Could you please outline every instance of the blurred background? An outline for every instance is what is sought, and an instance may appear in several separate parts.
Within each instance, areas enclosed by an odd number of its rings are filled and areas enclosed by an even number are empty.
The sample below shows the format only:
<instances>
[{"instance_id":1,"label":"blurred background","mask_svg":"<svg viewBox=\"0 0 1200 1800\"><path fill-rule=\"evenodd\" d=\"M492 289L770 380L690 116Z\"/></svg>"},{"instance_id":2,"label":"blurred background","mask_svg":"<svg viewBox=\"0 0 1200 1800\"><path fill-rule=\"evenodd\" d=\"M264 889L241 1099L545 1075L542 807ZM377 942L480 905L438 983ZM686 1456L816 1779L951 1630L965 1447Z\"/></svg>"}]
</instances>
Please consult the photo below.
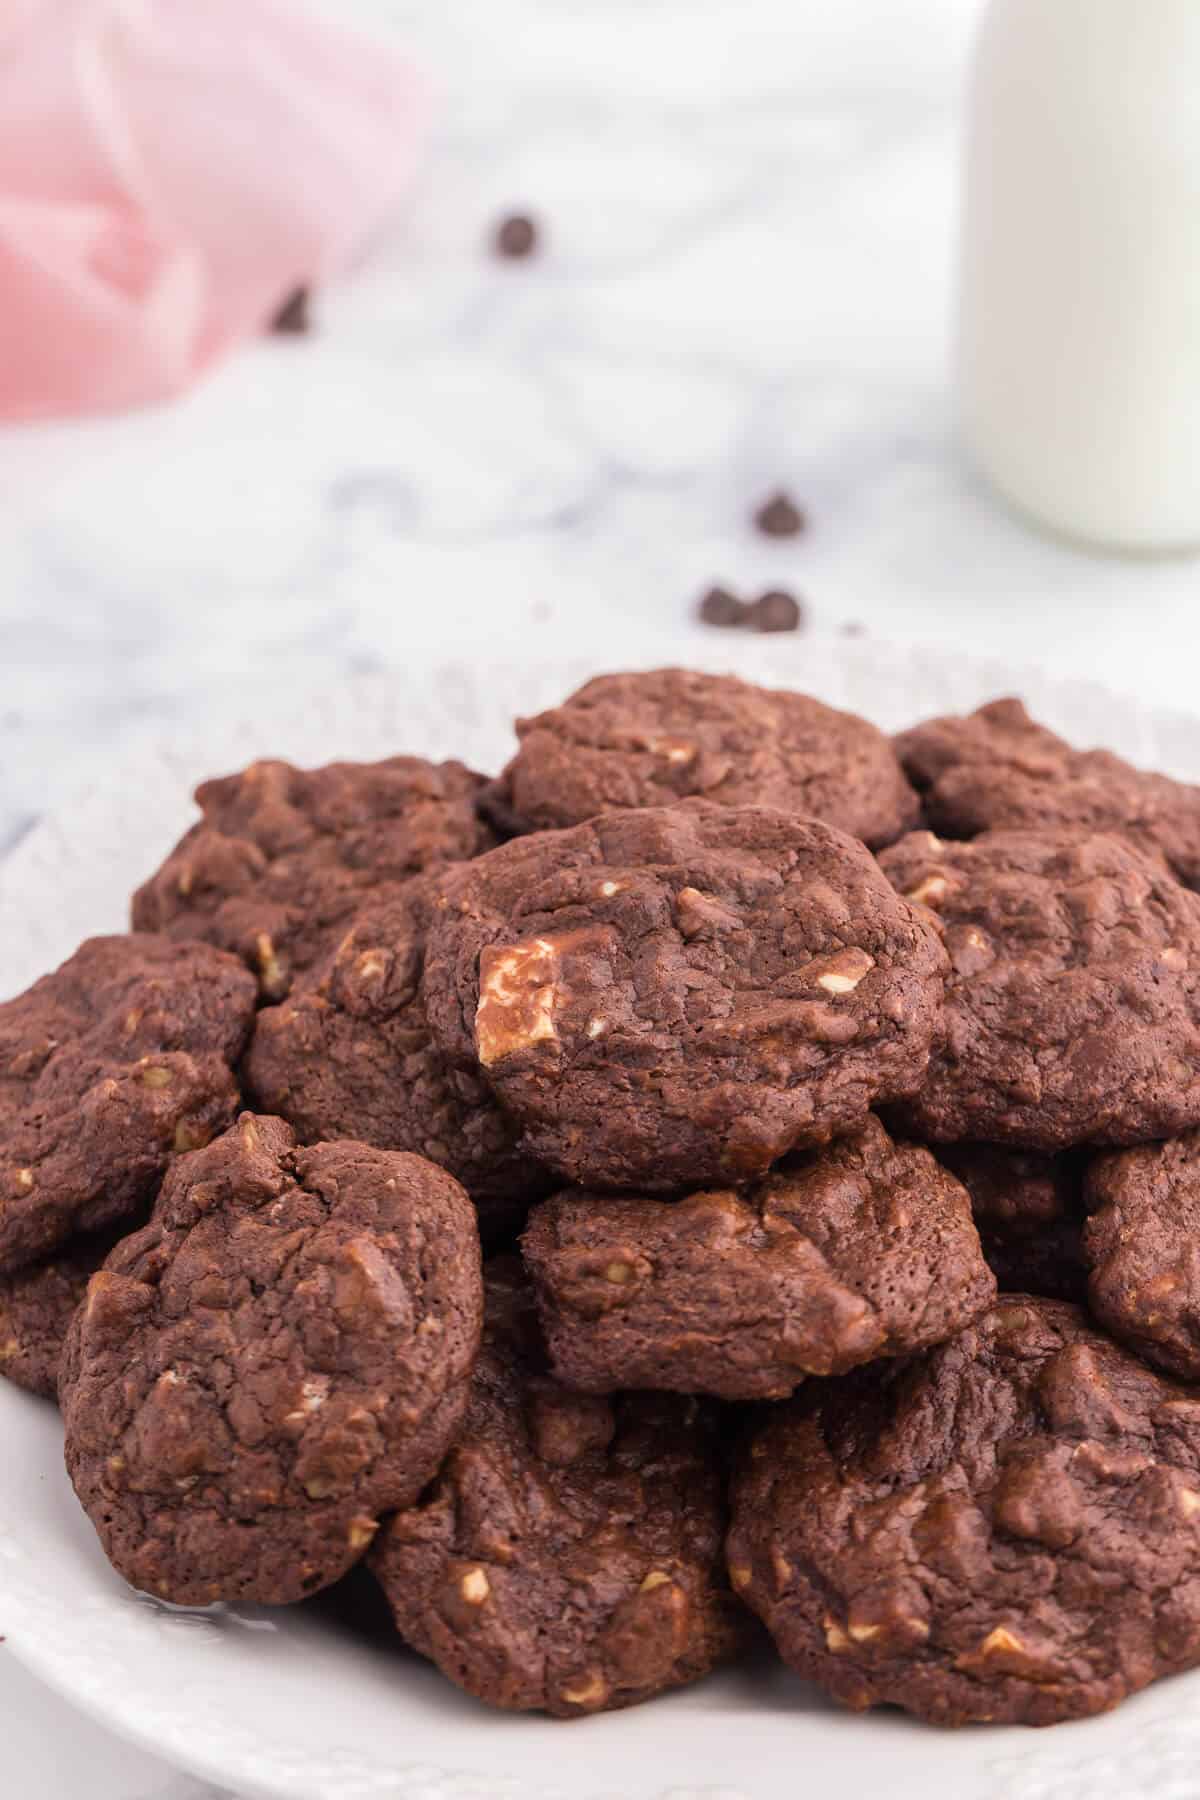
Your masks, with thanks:
<instances>
[{"instance_id":1,"label":"blurred background","mask_svg":"<svg viewBox=\"0 0 1200 1800\"><path fill-rule=\"evenodd\" d=\"M393 44L425 78L429 120L401 202L350 271L313 293L307 334L255 336L173 403L116 416L0 427L0 846L9 845L95 759L211 717L430 656L551 655L594 644L610 661L671 654L714 634L695 621L696 599L715 581L749 593L782 586L804 600L807 631L778 639L781 675L802 682L806 634L851 632L1105 681L1184 705L1192 696L1186 644L1197 590L1194 563L1108 560L1047 540L1008 514L971 472L958 449L948 369L966 70L980 0L841 0L833 8L742 0L330 0L326 11ZM804 532L774 540L753 529L753 510L779 487L805 512ZM532 214L540 231L534 255L510 260L493 253L494 229L511 212Z\"/></svg>"}]
</instances>

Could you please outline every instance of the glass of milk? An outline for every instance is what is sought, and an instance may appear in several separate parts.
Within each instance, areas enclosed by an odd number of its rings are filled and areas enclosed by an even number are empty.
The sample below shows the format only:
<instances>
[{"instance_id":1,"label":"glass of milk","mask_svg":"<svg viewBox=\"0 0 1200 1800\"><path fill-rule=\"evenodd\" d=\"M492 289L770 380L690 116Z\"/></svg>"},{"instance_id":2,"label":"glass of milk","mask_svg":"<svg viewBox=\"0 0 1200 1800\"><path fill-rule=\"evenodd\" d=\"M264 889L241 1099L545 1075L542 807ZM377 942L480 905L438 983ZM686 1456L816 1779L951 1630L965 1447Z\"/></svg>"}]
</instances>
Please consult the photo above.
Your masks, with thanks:
<instances>
[{"instance_id":1,"label":"glass of milk","mask_svg":"<svg viewBox=\"0 0 1200 1800\"><path fill-rule=\"evenodd\" d=\"M961 410L967 444L978 464L1014 506L1059 534L1126 552L1165 552L1200 546L1200 0L991 0L982 26L971 92L959 340Z\"/></svg>"}]
</instances>

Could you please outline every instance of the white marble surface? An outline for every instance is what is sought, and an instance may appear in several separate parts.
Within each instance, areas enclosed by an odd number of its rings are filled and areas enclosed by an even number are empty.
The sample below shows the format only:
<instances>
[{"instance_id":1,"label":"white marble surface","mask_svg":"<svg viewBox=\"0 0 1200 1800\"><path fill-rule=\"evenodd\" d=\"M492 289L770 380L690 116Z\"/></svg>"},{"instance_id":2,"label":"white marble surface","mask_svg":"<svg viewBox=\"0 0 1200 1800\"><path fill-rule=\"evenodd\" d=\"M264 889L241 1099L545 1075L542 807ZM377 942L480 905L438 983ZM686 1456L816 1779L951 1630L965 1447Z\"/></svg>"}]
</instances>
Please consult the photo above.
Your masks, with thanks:
<instances>
[{"instance_id":1,"label":"white marble surface","mask_svg":"<svg viewBox=\"0 0 1200 1800\"><path fill-rule=\"evenodd\" d=\"M354 280L321 298L316 338L258 344L174 410L122 420L0 433L0 842L47 804L80 766L141 732L253 702L255 692L398 663L433 643L623 646L651 625L686 650L688 605L708 580L793 583L807 595L817 629L861 620L875 637L957 644L1190 702L1199 585L1195 563L1108 563L1038 538L995 506L958 459L945 377L962 74L977 0L844 0L822 7L753 0L326 0L342 13L361 9L409 42L439 95L438 124L408 212ZM493 216L514 204L535 207L547 224L546 255L529 265L499 265L481 252ZM789 485L812 513L811 533L793 546L764 545L745 525L750 504L778 481Z\"/></svg>"},{"instance_id":2,"label":"white marble surface","mask_svg":"<svg viewBox=\"0 0 1200 1800\"><path fill-rule=\"evenodd\" d=\"M408 211L351 282L319 298L316 336L256 345L175 410L135 418L0 433L0 848L89 772L142 739L280 694L467 644L487 654L685 655L700 636L688 609L707 582L795 586L822 632L859 622L874 639L956 646L1192 706L1200 578L1194 562L1110 563L1040 539L999 509L960 463L946 378L961 87L977 0L842 0L823 6L752 0L325 0L342 17L357 11L407 41L438 92L437 126ZM0 1654L0 1718L6 1790L27 1800L196 1800L201 1791L73 1718ZM492 220L509 207L532 207L546 223L546 253L528 264L499 265L482 248ZM746 524L753 503L783 483L812 515L805 538L766 544Z\"/></svg>"}]
</instances>

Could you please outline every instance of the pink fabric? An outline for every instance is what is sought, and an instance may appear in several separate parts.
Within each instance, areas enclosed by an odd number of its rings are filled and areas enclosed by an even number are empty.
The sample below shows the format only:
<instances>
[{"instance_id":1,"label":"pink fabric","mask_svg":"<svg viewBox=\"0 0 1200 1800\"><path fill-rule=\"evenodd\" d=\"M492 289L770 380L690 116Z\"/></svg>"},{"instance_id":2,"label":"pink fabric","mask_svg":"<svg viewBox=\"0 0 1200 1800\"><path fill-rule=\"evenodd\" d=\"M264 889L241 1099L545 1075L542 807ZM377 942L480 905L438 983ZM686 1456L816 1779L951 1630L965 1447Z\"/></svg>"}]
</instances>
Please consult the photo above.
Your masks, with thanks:
<instances>
[{"instance_id":1,"label":"pink fabric","mask_svg":"<svg viewBox=\"0 0 1200 1800\"><path fill-rule=\"evenodd\" d=\"M409 172L423 111L421 91L408 65L386 46L365 42L304 12L301 0L0 0L0 419L22 419L115 409L156 401L178 392L246 335L259 331L298 284L320 283L344 263L396 202Z\"/></svg>"}]
</instances>

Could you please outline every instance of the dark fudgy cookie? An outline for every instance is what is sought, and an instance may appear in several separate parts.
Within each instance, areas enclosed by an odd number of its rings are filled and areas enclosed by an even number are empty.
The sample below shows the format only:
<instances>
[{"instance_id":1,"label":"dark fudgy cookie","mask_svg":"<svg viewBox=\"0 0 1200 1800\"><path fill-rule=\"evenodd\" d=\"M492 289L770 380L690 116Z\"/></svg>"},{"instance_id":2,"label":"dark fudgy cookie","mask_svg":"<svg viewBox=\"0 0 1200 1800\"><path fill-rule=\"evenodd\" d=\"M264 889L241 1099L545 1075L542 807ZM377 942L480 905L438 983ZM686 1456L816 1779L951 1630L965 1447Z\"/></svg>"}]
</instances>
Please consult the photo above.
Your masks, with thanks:
<instances>
[{"instance_id":1,"label":"dark fudgy cookie","mask_svg":"<svg viewBox=\"0 0 1200 1800\"><path fill-rule=\"evenodd\" d=\"M263 1110L283 1115L307 1142L350 1135L375 1146L416 1152L448 1169L466 1188L478 1208L482 1228L489 1237L519 1223L532 1200L547 1190L546 1176L516 1150L516 1131L477 1072L450 1066L431 1040L421 991L429 881L420 878L364 907L334 954L308 977L299 979L285 1003L260 1011L245 1071L251 1094Z\"/></svg>"},{"instance_id":2,"label":"dark fudgy cookie","mask_svg":"<svg viewBox=\"0 0 1200 1800\"><path fill-rule=\"evenodd\" d=\"M132 1585L173 1602L196 1605L222 1600L293 1602L337 1579L363 1555L386 1511L411 1504L438 1468L462 1418L481 1327L482 1288L475 1218L463 1192L446 1173L417 1158L342 1141L299 1150L284 1122L245 1115L226 1136L172 1168L149 1226L117 1248L91 1283L67 1338L60 1379L68 1470L111 1562Z\"/></svg>"},{"instance_id":3,"label":"dark fudgy cookie","mask_svg":"<svg viewBox=\"0 0 1200 1800\"><path fill-rule=\"evenodd\" d=\"M934 909L941 918L952 968L946 984L946 1036L935 1050L924 1086L901 1114L923 1141L978 1140L1051 1150L1087 1143L1123 1144L1172 1134L1200 1120L1200 898L1178 885L1161 861L1116 838L1097 833L993 832L966 844L944 843L928 833L915 833L880 856L881 865L901 893Z\"/></svg>"},{"instance_id":4,"label":"dark fudgy cookie","mask_svg":"<svg viewBox=\"0 0 1200 1800\"><path fill-rule=\"evenodd\" d=\"M1152 1144L1095 1158L1086 1176L1086 1199L1092 1214L1083 1233L1090 1308L1104 1326L1148 1361L1189 1380L1200 1380L1200 1131L1193 1130L1164 1143Z\"/></svg>"},{"instance_id":5,"label":"dark fudgy cookie","mask_svg":"<svg viewBox=\"0 0 1200 1800\"><path fill-rule=\"evenodd\" d=\"M522 748L485 797L484 805L504 830L516 832L571 826L610 810L668 804L692 796L731 806L767 806L819 818L877 846L894 840L919 819L919 804L886 737L862 718L834 710L805 695L761 689L735 678L666 668L655 672L614 674L591 680L559 707L516 725Z\"/></svg>"},{"instance_id":6,"label":"dark fudgy cookie","mask_svg":"<svg viewBox=\"0 0 1200 1800\"><path fill-rule=\"evenodd\" d=\"M204 1145L229 1124L240 1104L231 1069L246 1041L254 1008L254 983L235 960L202 943L174 944L152 935L89 939L61 968L0 1008L0 1273L45 1257L78 1234L102 1230L137 1213L150 1200L173 1153Z\"/></svg>"},{"instance_id":7,"label":"dark fudgy cookie","mask_svg":"<svg viewBox=\"0 0 1200 1800\"><path fill-rule=\"evenodd\" d=\"M874 1118L859 1134L798 1158L743 1195L722 1191L695 1194L677 1203L570 1191L535 1209L521 1246L535 1286L555 1374L572 1388L601 1393L632 1387L711 1393L731 1400L786 1397L805 1376L840 1373L869 1361L928 1347L950 1337L991 1304L997 1288L982 1256L967 1193L924 1148L894 1143Z\"/></svg>"},{"instance_id":8,"label":"dark fudgy cookie","mask_svg":"<svg viewBox=\"0 0 1200 1800\"><path fill-rule=\"evenodd\" d=\"M573 829L516 840L476 861L447 893L430 932L424 987L431 1026L444 1051L459 1067L480 1067L524 1131L524 1148L580 1185L662 1191L751 1178L795 1145L819 1142L862 1125L873 1102L911 1093L922 1078L941 1013L944 954L929 914L897 897L862 844L823 824L770 810L685 805L612 814Z\"/></svg>"},{"instance_id":9,"label":"dark fudgy cookie","mask_svg":"<svg viewBox=\"0 0 1200 1800\"><path fill-rule=\"evenodd\" d=\"M713 1419L700 1401L642 1394L609 1400L570 1393L547 1377L529 1296L515 1262L489 1270L487 1328L462 1439L420 1505L393 1518L378 1539L371 1560L405 1639L466 1691L495 1706L572 1717L630 1705L702 1677L737 1648L742 1626L722 1567L723 1479Z\"/></svg>"},{"instance_id":10,"label":"dark fudgy cookie","mask_svg":"<svg viewBox=\"0 0 1200 1800\"><path fill-rule=\"evenodd\" d=\"M17 1385L45 1398L56 1398L61 1353L74 1312L82 1300L90 1278L125 1233L124 1227L120 1233L99 1233L75 1239L52 1257L0 1278L0 1373ZM127 1227L132 1233L143 1221L136 1217Z\"/></svg>"},{"instance_id":11,"label":"dark fudgy cookie","mask_svg":"<svg viewBox=\"0 0 1200 1800\"><path fill-rule=\"evenodd\" d=\"M431 866L473 856L495 841L475 812L482 779L457 762L435 764L404 755L373 764L336 763L308 772L281 761L256 762L241 773L203 783L195 794L203 816L132 899L134 928L207 941L239 955L256 974L263 999L276 1002L286 994L296 973L309 968L330 950L365 894L384 883L402 881Z\"/></svg>"},{"instance_id":12,"label":"dark fudgy cookie","mask_svg":"<svg viewBox=\"0 0 1200 1800\"><path fill-rule=\"evenodd\" d=\"M1031 719L1019 699L1003 699L988 704L969 716L933 719L900 734L895 743L909 778L922 795L925 817L934 830L965 839L988 829L1056 830L1067 826L1119 834L1165 857L1179 878L1189 886L1200 885L1200 788L1137 769L1108 751L1079 751Z\"/></svg>"},{"instance_id":13,"label":"dark fudgy cookie","mask_svg":"<svg viewBox=\"0 0 1200 1800\"><path fill-rule=\"evenodd\" d=\"M941 1145L937 1157L968 1189L984 1253L1002 1291L1028 1293L1077 1302L1084 1301L1086 1285L1082 1240L1084 1217L1082 1194L1083 1158L1067 1152L1056 1156L983 1144Z\"/></svg>"},{"instance_id":14,"label":"dark fudgy cookie","mask_svg":"<svg viewBox=\"0 0 1200 1800\"><path fill-rule=\"evenodd\" d=\"M1051 1300L1007 1299L957 1339L924 1357L812 1386L771 1414L755 1435L735 1485L729 1560L733 1584L763 1618L787 1662L851 1708L892 1703L940 1725L988 1720L1044 1725L1103 1711L1155 1679L1200 1663L1200 1393L1156 1375L1089 1327L1078 1309Z\"/></svg>"}]
</instances>

